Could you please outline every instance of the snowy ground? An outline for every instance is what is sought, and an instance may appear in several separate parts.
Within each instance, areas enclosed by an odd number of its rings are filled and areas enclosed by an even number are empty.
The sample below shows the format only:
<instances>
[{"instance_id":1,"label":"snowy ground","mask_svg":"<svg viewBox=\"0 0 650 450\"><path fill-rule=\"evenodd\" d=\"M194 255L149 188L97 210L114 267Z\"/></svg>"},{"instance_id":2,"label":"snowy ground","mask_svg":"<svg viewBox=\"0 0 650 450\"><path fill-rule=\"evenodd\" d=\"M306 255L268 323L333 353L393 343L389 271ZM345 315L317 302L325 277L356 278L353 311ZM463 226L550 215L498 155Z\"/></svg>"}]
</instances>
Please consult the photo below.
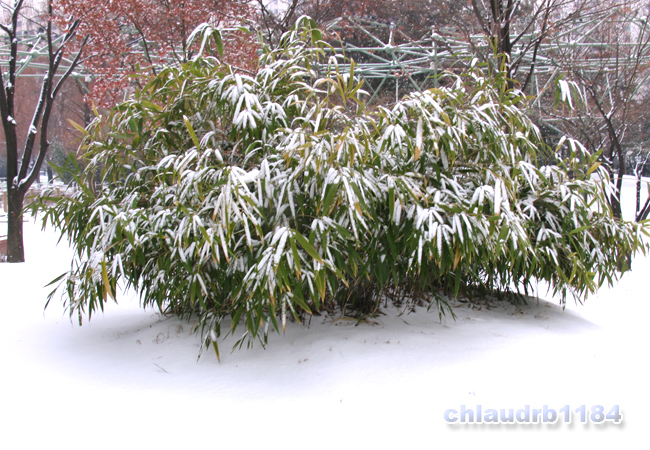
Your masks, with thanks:
<instances>
[{"instance_id":1,"label":"snowy ground","mask_svg":"<svg viewBox=\"0 0 650 450\"><path fill-rule=\"evenodd\" d=\"M262 445L268 448L434 448L445 444L451 448L514 448L525 444L527 448L637 448L647 440L649 366L647 326L650 310L647 282L650 271L650 257L638 257L632 269L614 289L605 289L582 305L569 304L565 311L542 290L537 294L543 299L518 308L508 303L477 309L459 303L455 311L459 320L439 322L437 314L420 311L415 315L389 309L386 315L355 326L354 322L316 316L308 327L290 323L284 336L272 335L269 347L227 352L235 339L221 341L222 363L209 351L197 362L198 338L189 333L191 324L139 309L137 300L126 298L80 327L68 319L59 303L54 303L44 312L46 283L66 269L71 251L64 245L56 246L56 235L31 222L25 224L26 264L0 264L0 300L4 319L0 328L0 356L2 363L0 449L71 448L187 448L194 446L245 448ZM572 424L497 424L450 425L442 418L446 409L475 408L514 409L570 406L572 410L601 404L607 409L618 403L624 418L621 424L579 424L575 413Z\"/></svg>"}]
</instances>

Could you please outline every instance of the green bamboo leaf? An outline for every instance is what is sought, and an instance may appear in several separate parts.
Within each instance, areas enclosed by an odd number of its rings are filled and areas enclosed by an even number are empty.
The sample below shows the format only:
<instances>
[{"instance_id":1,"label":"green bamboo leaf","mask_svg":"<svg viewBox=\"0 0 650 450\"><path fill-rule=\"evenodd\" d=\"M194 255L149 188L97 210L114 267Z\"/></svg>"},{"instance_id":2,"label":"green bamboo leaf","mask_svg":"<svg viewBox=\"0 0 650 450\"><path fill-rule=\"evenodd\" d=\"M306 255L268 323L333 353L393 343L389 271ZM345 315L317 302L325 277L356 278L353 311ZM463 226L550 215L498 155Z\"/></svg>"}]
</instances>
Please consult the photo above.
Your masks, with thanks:
<instances>
[{"instance_id":1,"label":"green bamboo leaf","mask_svg":"<svg viewBox=\"0 0 650 450\"><path fill-rule=\"evenodd\" d=\"M453 293L454 297L457 297L460 291L461 278L461 271L456 269L454 279L454 286Z\"/></svg>"},{"instance_id":2,"label":"green bamboo leaf","mask_svg":"<svg viewBox=\"0 0 650 450\"><path fill-rule=\"evenodd\" d=\"M572 265L573 266L571 272L568 282L571 283L573 280L576 274L578 268L578 264L574 261Z\"/></svg>"},{"instance_id":3,"label":"green bamboo leaf","mask_svg":"<svg viewBox=\"0 0 650 450\"><path fill-rule=\"evenodd\" d=\"M211 343L213 347L214 351L218 361L220 362L220 355L219 351L218 344L215 340L212 340Z\"/></svg>"},{"instance_id":4,"label":"green bamboo leaf","mask_svg":"<svg viewBox=\"0 0 650 450\"><path fill-rule=\"evenodd\" d=\"M580 233L591 228L591 225L586 225L575 229L570 232L569 231L569 235L573 235L579 233Z\"/></svg>"},{"instance_id":5,"label":"green bamboo leaf","mask_svg":"<svg viewBox=\"0 0 650 450\"><path fill-rule=\"evenodd\" d=\"M71 119L68 119L68 122L78 131L83 135L81 136L88 136L89 134L88 130Z\"/></svg>"},{"instance_id":6,"label":"green bamboo leaf","mask_svg":"<svg viewBox=\"0 0 650 450\"><path fill-rule=\"evenodd\" d=\"M324 263L322 259L316 250L310 242L296 230L291 230L292 236L295 237L308 254L317 261L322 264Z\"/></svg>"},{"instance_id":7,"label":"green bamboo leaf","mask_svg":"<svg viewBox=\"0 0 650 450\"><path fill-rule=\"evenodd\" d=\"M321 300L324 301L326 293L326 274L324 268L315 273L314 282L316 286ZM317 306L318 309L318 303Z\"/></svg>"},{"instance_id":8,"label":"green bamboo leaf","mask_svg":"<svg viewBox=\"0 0 650 450\"><path fill-rule=\"evenodd\" d=\"M601 162L597 162L591 165L586 173L586 175L587 177L593 173L601 164Z\"/></svg>"},{"instance_id":9,"label":"green bamboo leaf","mask_svg":"<svg viewBox=\"0 0 650 450\"><path fill-rule=\"evenodd\" d=\"M312 314L311 310L307 304L305 300L303 292L300 284L296 284L298 285L295 285L292 291L293 295L293 299L296 304L300 306L303 310L309 314Z\"/></svg>"},{"instance_id":10,"label":"green bamboo leaf","mask_svg":"<svg viewBox=\"0 0 650 450\"><path fill-rule=\"evenodd\" d=\"M498 239L500 241L505 241L509 233L509 227L505 223L501 228L500 233Z\"/></svg>"},{"instance_id":11,"label":"green bamboo leaf","mask_svg":"<svg viewBox=\"0 0 650 450\"><path fill-rule=\"evenodd\" d=\"M339 183L334 184L327 185L326 195L324 200L321 214L326 215L326 216L330 214L330 210L333 201L338 192Z\"/></svg>"},{"instance_id":12,"label":"green bamboo leaf","mask_svg":"<svg viewBox=\"0 0 650 450\"><path fill-rule=\"evenodd\" d=\"M222 37L220 31L216 29L212 31L212 38L214 42L219 56L223 57L224 51L223 46L223 42ZM249 30L244 29L247 31Z\"/></svg>"},{"instance_id":13,"label":"green bamboo leaf","mask_svg":"<svg viewBox=\"0 0 650 450\"><path fill-rule=\"evenodd\" d=\"M333 225L337 232L342 238L347 239L352 239L353 235L345 228L338 224L339 223L334 222Z\"/></svg>"},{"instance_id":14,"label":"green bamboo leaf","mask_svg":"<svg viewBox=\"0 0 650 450\"><path fill-rule=\"evenodd\" d=\"M103 284L104 282L103 292L104 290L104 299L106 299L106 292L114 301L115 299L114 294L113 294L109 280L107 272L107 269L105 260L102 260L101 265Z\"/></svg>"},{"instance_id":15,"label":"green bamboo leaf","mask_svg":"<svg viewBox=\"0 0 650 450\"><path fill-rule=\"evenodd\" d=\"M197 149L200 149L200 144L196 134L192 126L188 117L184 115L183 118L184 121L187 129L194 144Z\"/></svg>"},{"instance_id":16,"label":"green bamboo leaf","mask_svg":"<svg viewBox=\"0 0 650 450\"><path fill-rule=\"evenodd\" d=\"M295 241L295 239L292 233L289 237L289 242L291 247L294 263L294 267L296 272L296 276L298 280L300 279L301 275L301 266L300 259L297 247Z\"/></svg>"}]
</instances>

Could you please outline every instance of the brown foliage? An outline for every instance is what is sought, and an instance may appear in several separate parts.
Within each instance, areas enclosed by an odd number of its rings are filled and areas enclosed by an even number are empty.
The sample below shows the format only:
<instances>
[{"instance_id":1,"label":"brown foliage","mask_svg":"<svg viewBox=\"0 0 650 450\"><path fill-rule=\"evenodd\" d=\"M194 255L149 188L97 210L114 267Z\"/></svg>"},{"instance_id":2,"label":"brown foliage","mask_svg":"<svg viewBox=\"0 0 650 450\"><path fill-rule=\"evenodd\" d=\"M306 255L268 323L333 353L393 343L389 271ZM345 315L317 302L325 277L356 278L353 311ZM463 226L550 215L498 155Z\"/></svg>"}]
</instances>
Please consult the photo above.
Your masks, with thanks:
<instances>
[{"instance_id":1,"label":"brown foliage","mask_svg":"<svg viewBox=\"0 0 650 450\"><path fill-rule=\"evenodd\" d=\"M391 0L387 1L371 0L327 0L323 1L308 1L303 3L301 12L309 15L320 23L326 22L340 17L344 19L339 23L342 29L341 37L350 43L362 44L368 37L354 27L356 21L379 24L385 26L383 31L374 31L380 33L377 37L388 43L389 31L393 29L395 43L401 43L407 40L419 40L436 28L449 23L450 19L461 13L462 7L462 2L439 2L435 4L428 0L401 1Z\"/></svg>"},{"instance_id":2,"label":"brown foliage","mask_svg":"<svg viewBox=\"0 0 650 450\"><path fill-rule=\"evenodd\" d=\"M187 39L196 27L205 22L215 26L239 26L255 15L249 0L182 0L178 1L158 0L56 0L60 26L65 27L65 18L71 15L82 20L78 36L91 36L86 48L84 66L93 76L89 98L99 106L110 106L122 99L126 88L139 82L129 78L134 74L154 74L156 64L172 62L182 62L194 55L195 48L187 48ZM238 62L244 69L254 69L255 40L236 32L230 36L227 59Z\"/></svg>"}]
</instances>

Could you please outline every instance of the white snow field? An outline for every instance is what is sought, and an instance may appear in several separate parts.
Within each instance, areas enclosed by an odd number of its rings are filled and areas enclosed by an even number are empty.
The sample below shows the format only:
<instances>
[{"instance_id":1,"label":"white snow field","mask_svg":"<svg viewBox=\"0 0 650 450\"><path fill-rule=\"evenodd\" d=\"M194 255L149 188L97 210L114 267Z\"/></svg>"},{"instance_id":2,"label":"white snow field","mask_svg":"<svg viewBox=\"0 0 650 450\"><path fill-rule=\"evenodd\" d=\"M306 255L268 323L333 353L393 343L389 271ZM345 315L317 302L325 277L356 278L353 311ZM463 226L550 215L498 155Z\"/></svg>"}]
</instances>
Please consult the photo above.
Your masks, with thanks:
<instances>
[{"instance_id":1,"label":"white snow field","mask_svg":"<svg viewBox=\"0 0 650 450\"><path fill-rule=\"evenodd\" d=\"M569 302L565 311L540 287L539 300L517 308L506 301L473 307L459 302L454 309L459 318L439 321L437 313L422 309L415 314L388 308L385 315L360 323L328 316L313 317L310 324L289 323L285 335L271 334L269 346L228 352L238 336L221 340L221 363L210 350L197 361L199 338L189 332L192 324L140 309L137 298L127 295L81 326L66 315L60 301L55 301L44 311L48 282L68 268L71 251L64 243L56 245L57 235L32 221L25 224L26 264L0 264L1 345L0 449L29 449L330 448L380 449L471 448L643 448L647 443L650 369L648 347L650 257L639 257L617 286L603 289L580 306ZM544 405L557 411L566 406L572 411L572 423L506 424L448 424L443 417L447 409L460 410L462 406L474 409L542 409ZM593 406L602 405L606 414L616 404L623 416L621 423L582 423L576 410L584 404L588 417Z\"/></svg>"}]
</instances>

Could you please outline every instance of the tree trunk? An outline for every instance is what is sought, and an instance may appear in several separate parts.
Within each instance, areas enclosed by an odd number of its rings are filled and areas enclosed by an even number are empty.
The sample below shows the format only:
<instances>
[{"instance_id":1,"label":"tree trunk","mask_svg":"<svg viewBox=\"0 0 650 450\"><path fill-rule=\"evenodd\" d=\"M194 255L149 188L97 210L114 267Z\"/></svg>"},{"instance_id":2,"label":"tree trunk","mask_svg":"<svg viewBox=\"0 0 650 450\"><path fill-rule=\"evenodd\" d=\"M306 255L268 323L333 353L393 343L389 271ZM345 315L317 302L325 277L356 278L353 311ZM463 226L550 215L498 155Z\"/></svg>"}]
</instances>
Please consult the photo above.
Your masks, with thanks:
<instances>
[{"instance_id":1,"label":"tree trunk","mask_svg":"<svg viewBox=\"0 0 650 450\"><path fill-rule=\"evenodd\" d=\"M636 217L636 221L639 222L647 219L649 214L650 214L650 198L649 196L643 207L639 212Z\"/></svg>"},{"instance_id":2,"label":"tree trunk","mask_svg":"<svg viewBox=\"0 0 650 450\"><path fill-rule=\"evenodd\" d=\"M622 217L622 213L620 201L620 194L618 193L614 193L611 195L610 202L612 207L612 211L613 215L616 219L621 219Z\"/></svg>"},{"instance_id":3,"label":"tree trunk","mask_svg":"<svg viewBox=\"0 0 650 450\"><path fill-rule=\"evenodd\" d=\"M55 48L51 18L53 14L53 0L46 1L48 13L46 19L46 45L38 50L35 46L33 51L46 50L49 58L43 77L39 98L24 145L21 158L18 152L17 123L15 119L15 93L16 77L24 67L22 60L18 63L19 35L17 31L20 12L25 0L16 0L7 11L11 13L11 21L9 25L0 24L0 28L6 35L7 39L11 44L6 71L0 69L0 119L4 133L7 156L8 223L7 242L7 262L24 262L23 225L22 215L25 196L30 186L39 178L40 170L45 159L49 145L47 138L48 127L54 101L63 84L74 71L80 60L81 52L90 36L84 37L77 52L63 73L57 73L64 58L65 47L73 40L80 22L76 20L71 23ZM40 141L36 149L38 153L34 155L37 133Z\"/></svg>"},{"instance_id":4,"label":"tree trunk","mask_svg":"<svg viewBox=\"0 0 650 450\"><path fill-rule=\"evenodd\" d=\"M617 177L615 198L612 199L612 205L614 217L618 219L622 219L622 213L621 204L623 181L623 177L626 170L626 166L624 158L624 154L619 144L617 147L618 153L618 159L619 165Z\"/></svg>"},{"instance_id":5,"label":"tree trunk","mask_svg":"<svg viewBox=\"0 0 650 450\"><path fill-rule=\"evenodd\" d=\"M636 202L635 213L635 217L639 214L640 210L641 194L641 172L639 171L635 171L636 173Z\"/></svg>"},{"instance_id":6,"label":"tree trunk","mask_svg":"<svg viewBox=\"0 0 650 450\"><path fill-rule=\"evenodd\" d=\"M23 225L23 215L22 215L24 195L15 187L8 191L8 222L7 245L7 262L24 262Z\"/></svg>"}]
</instances>

